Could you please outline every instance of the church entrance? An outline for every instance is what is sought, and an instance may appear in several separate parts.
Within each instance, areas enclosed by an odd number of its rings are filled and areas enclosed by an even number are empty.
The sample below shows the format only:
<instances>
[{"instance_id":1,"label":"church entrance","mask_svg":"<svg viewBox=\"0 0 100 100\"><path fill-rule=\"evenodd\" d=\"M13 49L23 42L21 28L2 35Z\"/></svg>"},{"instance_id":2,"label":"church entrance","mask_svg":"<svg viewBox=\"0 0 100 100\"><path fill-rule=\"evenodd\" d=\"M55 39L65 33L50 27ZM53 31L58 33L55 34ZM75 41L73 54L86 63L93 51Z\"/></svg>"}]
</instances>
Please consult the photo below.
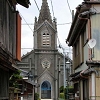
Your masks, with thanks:
<instances>
[{"instance_id":1,"label":"church entrance","mask_svg":"<svg viewBox=\"0 0 100 100\"><path fill-rule=\"evenodd\" d=\"M44 81L41 86L41 99L51 99L51 85L48 81Z\"/></svg>"}]
</instances>

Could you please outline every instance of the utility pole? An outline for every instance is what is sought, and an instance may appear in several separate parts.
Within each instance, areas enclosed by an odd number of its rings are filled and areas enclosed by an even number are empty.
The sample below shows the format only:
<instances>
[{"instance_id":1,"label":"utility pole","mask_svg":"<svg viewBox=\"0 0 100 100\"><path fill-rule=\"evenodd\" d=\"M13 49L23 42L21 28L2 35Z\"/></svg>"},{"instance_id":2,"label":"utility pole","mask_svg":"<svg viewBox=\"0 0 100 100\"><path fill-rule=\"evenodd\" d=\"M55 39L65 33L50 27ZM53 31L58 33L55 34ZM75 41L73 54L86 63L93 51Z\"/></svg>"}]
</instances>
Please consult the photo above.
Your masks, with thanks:
<instances>
[{"instance_id":1,"label":"utility pole","mask_svg":"<svg viewBox=\"0 0 100 100\"><path fill-rule=\"evenodd\" d=\"M59 49L60 47L63 51L63 57L64 55L63 60L64 58L63 62L64 60L63 64L64 76L63 74L64 78L64 89L66 88L66 84L65 83L66 83L66 79L65 74L66 76L65 71L65 49L61 46L59 44Z\"/></svg>"},{"instance_id":2,"label":"utility pole","mask_svg":"<svg viewBox=\"0 0 100 100\"><path fill-rule=\"evenodd\" d=\"M60 56L58 59L58 98L59 100L59 96L60 90L59 89L60 77L59 78L60 70Z\"/></svg>"},{"instance_id":3,"label":"utility pole","mask_svg":"<svg viewBox=\"0 0 100 100\"><path fill-rule=\"evenodd\" d=\"M63 51L64 59L64 67L63 65L64 69L64 90L66 87L66 83L65 85L66 81L65 72L65 54L64 49L63 47Z\"/></svg>"}]
</instances>

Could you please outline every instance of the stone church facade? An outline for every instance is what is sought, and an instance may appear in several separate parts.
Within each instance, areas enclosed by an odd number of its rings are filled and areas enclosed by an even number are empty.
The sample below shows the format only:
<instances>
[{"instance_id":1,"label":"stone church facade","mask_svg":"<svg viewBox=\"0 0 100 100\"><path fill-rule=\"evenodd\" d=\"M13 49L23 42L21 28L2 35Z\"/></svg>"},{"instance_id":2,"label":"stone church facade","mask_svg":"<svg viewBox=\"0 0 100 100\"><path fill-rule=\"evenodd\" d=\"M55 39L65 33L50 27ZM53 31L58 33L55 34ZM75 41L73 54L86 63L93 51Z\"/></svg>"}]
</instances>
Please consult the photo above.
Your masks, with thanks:
<instances>
[{"instance_id":1,"label":"stone church facade","mask_svg":"<svg viewBox=\"0 0 100 100\"><path fill-rule=\"evenodd\" d=\"M56 100L58 97L59 90L58 88L64 84L63 81L64 77L63 79L63 54L59 53L57 49L57 28L56 19L54 18L52 22L52 20L49 8L47 1L48 0L42 0L42 4L40 12L38 19L35 16L34 33L34 50L33 50L22 57L21 62L18 62L18 67L23 70L31 72L32 76L33 74L33 79L35 83L37 83L40 85L36 88L35 92L39 93L40 100L41 99L51 99ZM65 61L69 60L66 56L65 58ZM59 67L60 65L60 69Z\"/></svg>"}]
</instances>

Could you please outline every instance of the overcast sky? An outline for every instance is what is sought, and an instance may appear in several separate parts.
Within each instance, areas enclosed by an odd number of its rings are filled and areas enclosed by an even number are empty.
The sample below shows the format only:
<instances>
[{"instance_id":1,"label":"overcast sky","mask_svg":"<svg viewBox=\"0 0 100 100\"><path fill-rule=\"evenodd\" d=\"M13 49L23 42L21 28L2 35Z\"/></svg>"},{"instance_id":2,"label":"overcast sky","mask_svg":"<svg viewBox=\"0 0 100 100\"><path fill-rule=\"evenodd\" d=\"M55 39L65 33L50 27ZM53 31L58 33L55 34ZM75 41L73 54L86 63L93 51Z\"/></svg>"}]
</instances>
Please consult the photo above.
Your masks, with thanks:
<instances>
[{"instance_id":1,"label":"overcast sky","mask_svg":"<svg viewBox=\"0 0 100 100\"><path fill-rule=\"evenodd\" d=\"M65 49L67 46L65 42L66 39L68 35L72 20L72 18L70 10L71 9L71 10L72 10L76 11L76 7L84 1L82 0L69 0L69 1L67 0L47 0L49 7L52 18L52 20L54 16L57 20L57 22L58 26L57 24L58 37L61 44ZM33 46L34 48L33 41L33 36L34 22L35 15L38 19L39 14L39 11L34 1L35 0L30 0L31 4L29 8L28 9L19 5L17 5L17 9L18 9L21 15L22 19L22 36L21 40L22 39L21 43L22 51L22 55L32 50ZM36 2L40 10L42 4L42 0L36 0ZM71 23L69 24L64 24L66 23ZM51 1L52 1L52 5L51 6ZM52 11L52 7L53 5L53 9ZM69 6L68 7L68 2L69 4ZM69 10L69 7L70 5L70 8L70 9ZM58 25L61 24L63 25ZM54 11L54 15L53 13Z\"/></svg>"}]
</instances>

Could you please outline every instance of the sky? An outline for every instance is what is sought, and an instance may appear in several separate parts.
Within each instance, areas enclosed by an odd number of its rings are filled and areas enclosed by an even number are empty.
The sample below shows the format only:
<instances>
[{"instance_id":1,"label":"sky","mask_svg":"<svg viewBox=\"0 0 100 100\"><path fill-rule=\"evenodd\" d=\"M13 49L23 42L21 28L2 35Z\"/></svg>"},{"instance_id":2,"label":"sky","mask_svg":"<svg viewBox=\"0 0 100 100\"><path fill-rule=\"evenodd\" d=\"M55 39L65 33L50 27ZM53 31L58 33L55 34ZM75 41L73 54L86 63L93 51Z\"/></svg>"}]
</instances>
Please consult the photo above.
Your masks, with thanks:
<instances>
[{"instance_id":1,"label":"sky","mask_svg":"<svg viewBox=\"0 0 100 100\"><path fill-rule=\"evenodd\" d=\"M72 11L73 9L75 14L76 8L77 6L83 2L83 0L62 0L64 1L60 0L47 0L49 7L52 18L52 20L54 16L57 20L57 30L58 38L59 42L58 43L64 48L67 53L69 52L69 54L72 53L70 49L72 49L67 46L67 45L65 41L67 38L70 28L72 20L71 10ZM40 9L41 9L42 1L43 0L36 0L34 1L35 0L30 0L31 5L27 8L23 7L24 6L17 5L17 9L19 12L22 18L22 28L21 32L22 30L21 39L21 55L26 54L26 53L31 51L34 47L33 43L34 39L33 37L34 23L35 15L38 19L39 15L39 10L37 9L39 8ZM36 7L36 5L35 2L36 1L37 5ZM38 6L39 7L37 8L37 7ZM53 11L52 9L53 7ZM69 24L66 24L67 23Z\"/></svg>"}]
</instances>

